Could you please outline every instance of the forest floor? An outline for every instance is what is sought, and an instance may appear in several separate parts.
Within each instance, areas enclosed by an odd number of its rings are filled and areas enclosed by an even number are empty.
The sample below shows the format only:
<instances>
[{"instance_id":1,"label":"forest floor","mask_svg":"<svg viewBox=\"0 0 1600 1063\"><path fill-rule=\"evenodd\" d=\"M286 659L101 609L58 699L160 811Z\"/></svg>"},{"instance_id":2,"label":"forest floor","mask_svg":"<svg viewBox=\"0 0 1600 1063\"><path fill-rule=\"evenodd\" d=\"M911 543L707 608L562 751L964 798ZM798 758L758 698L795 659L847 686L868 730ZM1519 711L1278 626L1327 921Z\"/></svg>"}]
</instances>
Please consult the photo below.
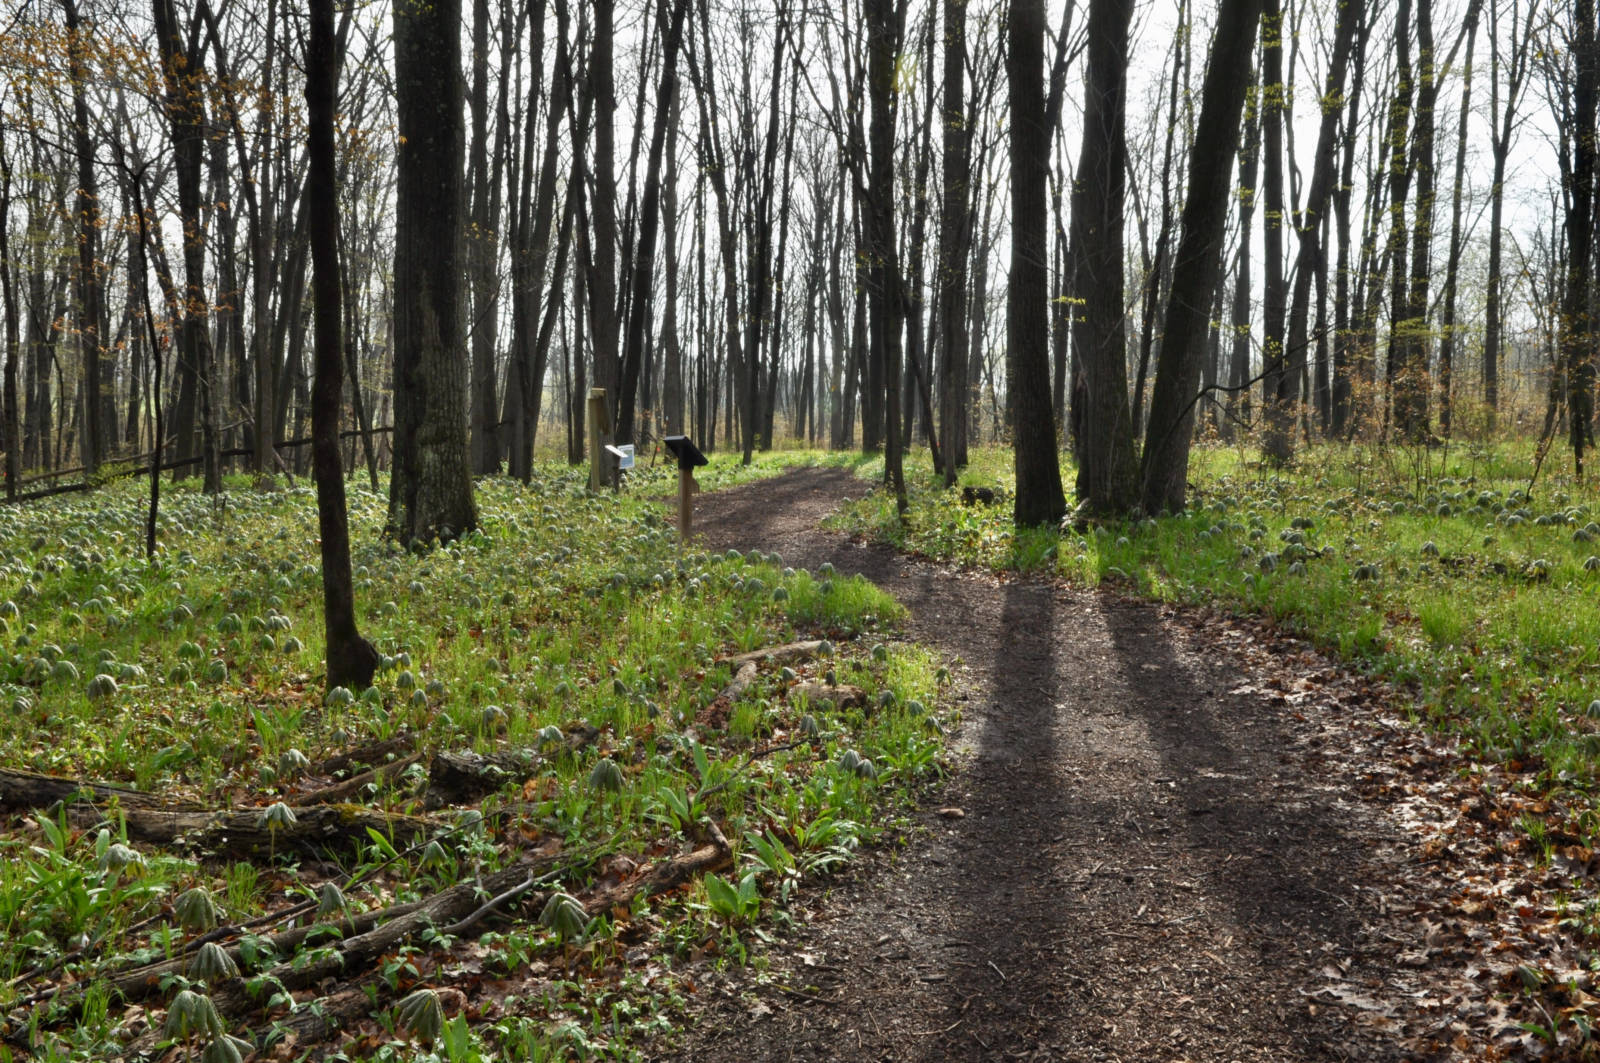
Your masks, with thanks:
<instances>
[{"instance_id":1,"label":"forest floor","mask_svg":"<svg viewBox=\"0 0 1600 1063\"><path fill-rule=\"evenodd\" d=\"M903 846L879 850L795 903L795 924L744 969L705 968L695 979L693 1027L652 1057L706 1060L966 1060L1177 1061L1487 1059L1539 1054L1542 1043L1519 1024L1515 963L1494 963L1496 913L1461 903L1462 875L1446 842L1495 815L1466 797L1455 755L1406 721L1403 695L1342 668L1304 642L1241 618L930 564L819 527L841 501L871 490L847 470L817 468L701 497L695 517L706 545L781 552L785 564L862 574L894 594L912 613L902 635L950 657L962 719L947 780L913 812Z\"/></svg>"}]
</instances>

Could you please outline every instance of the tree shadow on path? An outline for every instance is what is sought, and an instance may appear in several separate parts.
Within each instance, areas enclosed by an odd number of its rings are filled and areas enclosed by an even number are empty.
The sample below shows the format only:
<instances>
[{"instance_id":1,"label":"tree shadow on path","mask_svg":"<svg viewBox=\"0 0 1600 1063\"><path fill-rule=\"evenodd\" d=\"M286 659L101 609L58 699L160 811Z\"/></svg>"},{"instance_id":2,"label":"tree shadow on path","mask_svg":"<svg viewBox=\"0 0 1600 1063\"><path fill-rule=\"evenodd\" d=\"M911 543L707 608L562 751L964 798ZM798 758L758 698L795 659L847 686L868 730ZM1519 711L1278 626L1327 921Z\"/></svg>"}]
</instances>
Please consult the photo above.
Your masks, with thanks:
<instances>
[{"instance_id":1,"label":"tree shadow on path","mask_svg":"<svg viewBox=\"0 0 1600 1063\"><path fill-rule=\"evenodd\" d=\"M1337 971L1375 920L1351 882L1382 826L1358 819L1324 785L1295 769L1293 725L1263 698L1231 694L1242 678L1235 657L1200 646L1152 606L1045 584L955 573L815 529L842 494L863 490L843 472L814 470L704 500L708 545L781 550L787 564L862 574L894 594L911 612L907 635L965 661L960 768L921 817L929 832L896 858L845 883L784 951L825 961L799 972L812 992L777 996L755 1023L734 1012L705 1018L729 1028L701 1034L693 1058L707 1060L1313 1060L1393 1058L1382 1037L1307 999L1330 967ZM961 808L960 819L936 816L939 805Z\"/></svg>"}]
</instances>

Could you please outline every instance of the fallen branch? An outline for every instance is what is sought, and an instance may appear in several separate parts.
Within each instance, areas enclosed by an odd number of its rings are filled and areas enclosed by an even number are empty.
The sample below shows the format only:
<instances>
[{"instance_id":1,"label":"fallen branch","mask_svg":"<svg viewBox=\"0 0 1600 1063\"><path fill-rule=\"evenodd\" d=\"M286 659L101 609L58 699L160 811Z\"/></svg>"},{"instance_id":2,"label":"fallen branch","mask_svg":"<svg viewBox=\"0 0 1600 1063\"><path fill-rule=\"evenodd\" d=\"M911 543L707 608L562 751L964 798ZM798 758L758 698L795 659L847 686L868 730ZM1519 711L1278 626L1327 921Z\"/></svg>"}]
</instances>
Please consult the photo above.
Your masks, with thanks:
<instances>
[{"instance_id":1,"label":"fallen branch","mask_svg":"<svg viewBox=\"0 0 1600 1063\"><path fill-rule=\"evenodd\" d=\"M807 661L816 655L823 643L819 640L795 642L748 652L720 659L718 663L728 663L737 669L748 663L758 663L770 660L774 663L783 665Z\"/></svg>"},{"instance_id":2,"label":"fallen branch","mask_svg":"<svg viewBox=\"0 0 1600 1063\"><path fill-rule=\"evenodd\" d=\"M535 886L559 876L549 871L554 862L542 865L509 867L478 882L463 882L421 902L398 917L329 945L327 952L306 963L290 959L275 965L260 977L263 983L291 991L311 987L331 979L345 988L314 1006L300 1009L288 1025L300 1043L317 1043L349 1020L370 1012L373 1003L364 991L359 993L359 1009L349 987L365 984L361 975L369 966L429 928L444 924L448 935L456 936L456 928L472 929L495 909L534 892ZM722 832L713 821L706 826L711 841L689 853L663 861L643 875L602 888L581 901L591 917L620 908L629 908L638 897L650 897L676 888L696 876L720 870L732 863L732 849ZM218 1011L231 1026L256 1006L241 977L215 988L210 996ZM126 1059L151 1060L164 1039L154 1028L128 1047ZM321 1011L324 1018L303 1017ZM487 904L479 901L486 893L491 897Z\"/></svg>"},{"instance_id":3,"label":"fallen branch","mask_svg":"<svg viewBox=\"0 0 1600 1063\"><path fill-rule=\"evenodd\" d=\"M757 664L753 661L748 661L739 666L732 680L715 698L713 704L719 703L729 705L737 701L755 681L757 676Z\"/></svg>"},{"instance_id":4,"label":"fallen branch","mask_svg":"<svg viewBox=\"0 0 1600 1063\"><path fill-rule=\"evenodd\" d=\"M230 859L260 859L286 853L317 857L328 851L350 852L370 842L369 829L394 838L405 845L426 833L432 825L418 817L376 811L352 805L293 807L294 824L268 825L262 808L217 812L135 790L0 768L0 810L51 810L64 806L70 821L79 826L93 826L106 820L108 812L104 806L114 803L130 840Z\"/></svg>"},{"instance_id":5,"label":"fallen branch","mask_svg":"<svg viewBox=\"0 0 1600 1063\"><path fill-rule=\"evenodd\" d=\"M863 707L867 704L866 693L859 687L846 684L830 684L812 681L807 681L796 684L788 689L787 698L792 703L802 698L813 704L830 704L836 708Z\"/></svg>"}]
</instances>

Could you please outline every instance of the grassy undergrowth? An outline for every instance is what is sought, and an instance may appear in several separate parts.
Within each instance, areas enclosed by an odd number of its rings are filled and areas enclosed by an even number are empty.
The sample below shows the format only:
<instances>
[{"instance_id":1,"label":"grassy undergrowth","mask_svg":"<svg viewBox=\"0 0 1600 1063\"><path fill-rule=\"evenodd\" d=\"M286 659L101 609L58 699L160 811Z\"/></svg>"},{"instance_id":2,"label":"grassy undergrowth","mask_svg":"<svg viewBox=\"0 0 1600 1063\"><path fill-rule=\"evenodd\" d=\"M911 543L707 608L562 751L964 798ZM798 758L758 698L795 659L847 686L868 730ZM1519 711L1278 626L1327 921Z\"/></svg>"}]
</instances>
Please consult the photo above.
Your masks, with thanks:
<instances>
[{"instance_id":1,"label":"grassy undergrowth","mask_svg":"<svg viewBox=\"0 0 1600 1063\"><path fill-rule=\"evenodd\" d=\"M1010 452L978 451L962 482L1001 488L997 504L968 506L933 482L926 460L910 462L911 509L904 527L896 521L892 501L879 492L837 519L841 525L923 554L991 569L1051 572L1088 587L1104 584L1160 599L1209 604L1260 614L1416 691L1420 715L1461 739L1475 757L1509 765L1533 787L1573 794L1589 845L1600 835L1595 796L1600 757L1600 491L1546 469L1531 493L1532 458L1506 450L1316 449L1291 470L1270 470L1235 450L1198 451L1191 476L1190 508L1180 516L1099 526L1084 534L1050 529L1016 531L1010 526ZM881 464L861 467L863 476L881 476Z\"/></svg>"},{"instance_id":2,"label":"grassy undergrowth","mask_svg":"<svg viewBox=\"0 0 1600 1063\"><path fill-rule=\"evenodd\" d=\"M314 498L308 485L267 493L241 483L215 501L185 486L166 490L157 557L142 557L143 489L133 483L0 512L0 767L117 783L210 807L270 810L338 777L319 770L330 757L401 738L391 750L541 753L538 770L472 807L428 812L436 838L408 850L377 834L357 851L264 861L134 844L114 802L88 823L61 810L9 811L0 825L0 1059L104 1060L144 1029L160 1029L176 992L205 993L229 976L189 969L131 1014L95 982L130 964L184 953L209 921L240 925L312 898L346 913L402 903L498 871L531 847L559 850L563 873L544 885L580 896L594 882L626 877L689 847L713 821L736 848L733 868L656 899L576 924L526 911L474 940L415 942L383 957L368 1016L342 1038L346 1060L629 1058L639 1040L669 1028L685 960L744 961L748 941L785 919L791 895L888 830L914 789L939 769L938 664L929 654L887 640L902 609L858 578L791 570L780 557L683 551L659 502L672 480L666 463L633 476L627 491L589 496L580 471L543 467L530 488L498 479L479 483L480 531L429 554L408 554L380 541L385 499L352 482L349 501L361 627L384 656L374 688L322 693L320 591ZM225 1032L263 1045L292 1013L322 1006L317 992L284 994L263 983L253 1015L179 1037L178 1052L228 1059ZM763 669L753 691L712 720L704 715L731 676L721 657L806 637L830 639L813 661ZM411 769L359 791L353 799L369 809L420 815L425 758ZM394 998L441 983L463 989L469 1002L432 1033ZM721 458L699 476L708 488L820 457L789 453L747 470ZM795 695L806 680L859 686L867 700L852 707ZM324 941L244 966L247 981L272 962L310 962ZM572 752L565 743L583 724L599 733ZM212 907L213 921L188 919L198 896Z\"/></svg>"}]
</instances>

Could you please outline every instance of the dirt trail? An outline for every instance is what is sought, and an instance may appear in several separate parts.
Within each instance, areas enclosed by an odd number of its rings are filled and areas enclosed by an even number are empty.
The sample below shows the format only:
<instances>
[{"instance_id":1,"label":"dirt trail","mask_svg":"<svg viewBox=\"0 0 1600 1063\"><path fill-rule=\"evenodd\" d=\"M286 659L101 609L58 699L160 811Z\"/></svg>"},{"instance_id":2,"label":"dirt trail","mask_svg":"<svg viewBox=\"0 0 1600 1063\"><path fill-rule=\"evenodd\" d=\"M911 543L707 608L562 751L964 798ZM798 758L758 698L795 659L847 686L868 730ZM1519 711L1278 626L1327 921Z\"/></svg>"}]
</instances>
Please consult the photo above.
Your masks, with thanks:
<instances>
[{"instance_id":1,"label":"dirt trail","mask_svg":"<svg viewBox=\"0 0 1600 1063\"><path fill-rule=\"evenodd\" d=\"M1415 875L1413 846L1382 808L1353 796L1352 771L1334 752L1371 741L1374 723L1351 723L1338 705L1284 696L1223 640L1248 643L1249 630L1143 603L1036 582L1006 581L922 563L817 528L825 513L868 486L841 470L808 470L701 499L696 516L708 547L779 550L786 564L814 568L825 561L878 582L910 608L906 635L959 658L964 718L957 746L959 769L918 820L928 828L901 852L873 859L825 896L815 889L805 922L767 955L768 969L705 975L699 995L700 1023L665 1057L704 1060L884 1060L1261 1061L1402 1059L1394 956L1418 946L1395 883ZM960 806L963 819L937 817L940 806Z\"/></svg>"}]
</instances>

